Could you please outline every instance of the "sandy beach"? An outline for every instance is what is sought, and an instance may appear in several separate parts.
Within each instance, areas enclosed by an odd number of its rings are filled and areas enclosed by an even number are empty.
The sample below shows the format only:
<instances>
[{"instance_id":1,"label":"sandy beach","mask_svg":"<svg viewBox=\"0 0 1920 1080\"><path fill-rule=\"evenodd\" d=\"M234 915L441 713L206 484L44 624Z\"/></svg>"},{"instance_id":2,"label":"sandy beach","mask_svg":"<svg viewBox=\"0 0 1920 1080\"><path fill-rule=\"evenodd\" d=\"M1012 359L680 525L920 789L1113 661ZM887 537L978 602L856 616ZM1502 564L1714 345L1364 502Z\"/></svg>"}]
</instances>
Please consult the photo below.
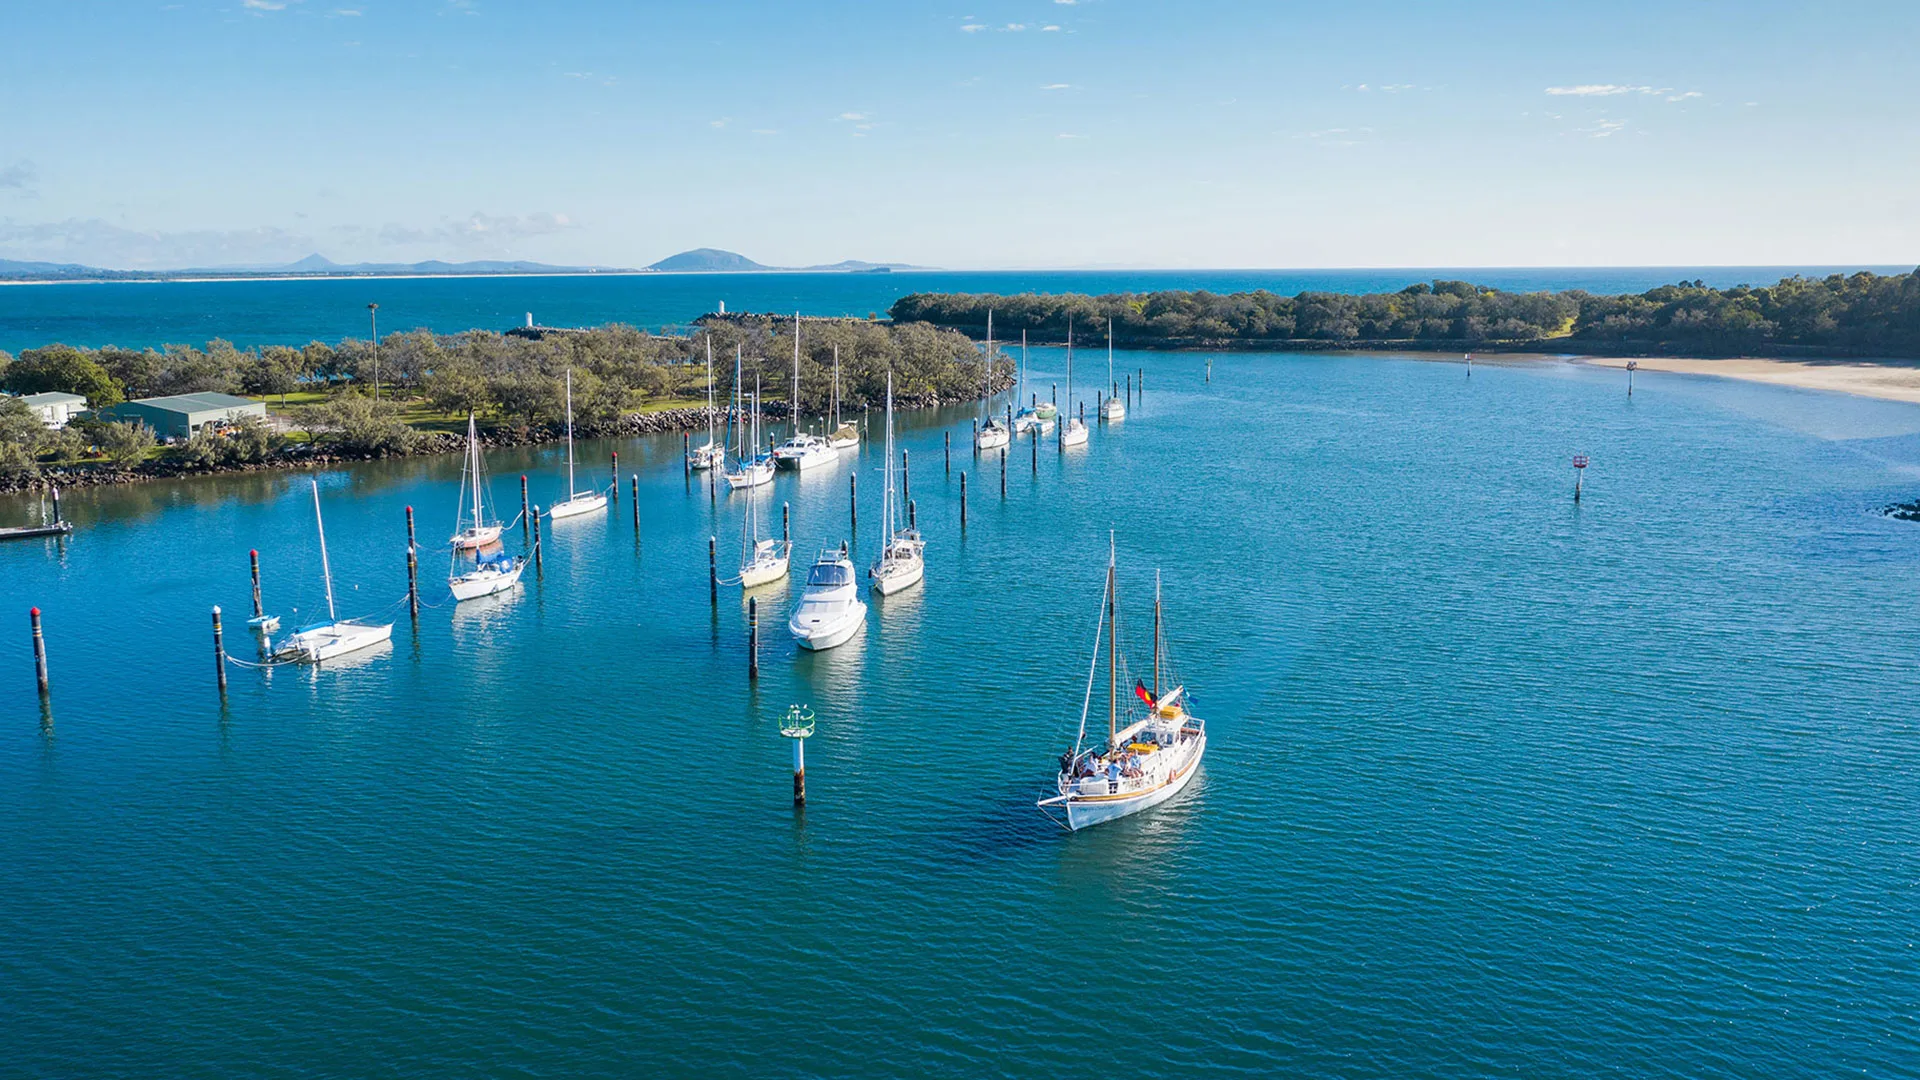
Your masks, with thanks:
<instances>
[{"instance_id":1,"label":"sandy beach","mask_svg":"<svg viewBox=\"0 0 1920 1080\"><path fill-rule=\"evenodd\" d=\"M1640 358L1636 361L1641 372L1664 372L1707 375L1809 389L1832 391L1888 400L1920 403L1920 364L1905 361L1867 362L1849 360L1815 361L1744 358L1730 359ZM1613 357L1581 357L1578 362L1623 369L1629 359Z\"/></svg>"}]
</instances>

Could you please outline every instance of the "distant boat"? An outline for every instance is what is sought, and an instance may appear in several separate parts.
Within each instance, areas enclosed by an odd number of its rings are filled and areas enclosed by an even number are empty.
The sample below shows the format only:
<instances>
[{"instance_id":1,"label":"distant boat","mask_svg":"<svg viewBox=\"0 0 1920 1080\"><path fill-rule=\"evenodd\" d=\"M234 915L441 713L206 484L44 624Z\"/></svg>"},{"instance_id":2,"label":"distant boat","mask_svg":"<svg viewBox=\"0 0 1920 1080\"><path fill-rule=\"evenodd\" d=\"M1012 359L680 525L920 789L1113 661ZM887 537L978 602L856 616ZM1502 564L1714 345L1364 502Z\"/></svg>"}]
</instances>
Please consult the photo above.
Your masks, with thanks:
<instances>
[{"instance_id":1,"label":"distant boat","mask_svg":"<svg viewBox=\"0 0 1920 1080\"><path fill-rule=\"evenodd\" d=\"M1101 405L1101 418L1109 422L1124 420L1127 414L1126 404L1117 396L1118 385L1113 376L1113 355L1111 317L1107 321L1107 344L1109 367L1109 395Z\"/></svg>"},{"instance_id":2,"label":"distant boat","mask_svg":"<svg viewBox=\"0 0 1920 1080\"><path fill-rule=\"evenodd\" d=\"M758 498L748 497L742 531L742 552L739 582L743 589L750 589L785 578L789 572L791 542L786 540L764 539L760 537ZM755 412L757 416L758 402L755 398Z\"/></svg>"},{"instance_id":3,"label":"distant boat","mask_svg":"<svg viewBox=\"0 0 1920 1080\"><path fill-rule=\"evenodd\" d=\"M759 451L760 433L759 384L756 378L756 390L752 396L752 408L740 418L738 425L739 434L736 467L725 471L724 476L731 491L765 485L773 480L775 465L771 456ZM739 385L740 358L737 352L736 363L736 386Z\"/></svg>"},{"instance_id":4,"label":"distant boat","mask_svg":"<svg viewBox=\"0 0 1920 1080\"><path fill-rule=\"evenodd\" d=\"M1127 725L1120 724L1115 563L1111 541L1102 611L1075 745L1061 756L1055 794L1036 803L1042 812L1073 831L1154 807L1178 794L1191 780L1201 762L1207 742L1204 722L1190 715L1183 700L1184 687L1177 685L1163 696L1159 691L1162 670L1161 609L1157 574L1155 600L1153 689L1137 680L1127 706ZM1085 748L1087 716L1097 675L1102 630L1107 644L1109 680L1109 735L1098 751ZM1134 698L1145 705L1144 715L1135 720Z\"/></svg>"},{"instance_id":5,"label":"distant boat","mask_svg":"<svg viewBox=\"0 0 1920 1080\"><path fill-rule=\"evenodd\" d=\"M1071 413L1061 421L1060 436L1061 447L1084 445L1088 440L1088 430L1082 418ZM1071 411L1074 402L1072 378L1072 320L1070 315L1067 334L1066 357L1067 385L1067 400Z\"/></svg>"},{"instance_id":6,"label":"distant boat","mask_svg":"<svg viewBox=\"0 0 1920 1080\"><path fill-rule=\"evenodd\" d=\"M805 591L789 622L789 630L800 646L811 651L819 651L835 647L847 641L864 626L868 606L861 599L854 568L843 547L822 552L809 572Z\"/></svg>"},{"instance_id":7,"label":"distant boat","mask_svg":"<svg viewBox=\"0 0 1920 1080\"><path fill-rule=\"evenodd\" d=\"M470 411L467 454L463 462L461 499L457 504L456 531L449 541L456 550L478 549L498 542L503 530L503 525L496 520L489 521L484 517L483 496L485 488L475 415ZM471 521L466 520L469 492L471 496Z\"/></svg>"},{"instance_id":8,"label":"distant boat","mask_svg":"<svg viewBox=\"0 0 1920 1080\"><path fill-rule=\"evenodd\" d=\"M924 540L915 528L898 529L894 472L894 434L892 388L892 374L889 370L887 384L884 483L881 553L869 571L872 587L883 596L895 593L920 582L924 575Z\"/></svg>"},{"instance_id":9,"label":"distant boat","mask_svg":"<svg viewBox=\"0 0 1920 1080\"><path fill-rule=\"evenodd\" d=\"M799 471L837 461L839 456L824 438L801 431L799 364L800 360L800 317L797 312L794 319L794 347L792 389L790 400L791 432L788 440L773 450L773 458L778 467Z\"/></svg>"},{"instance_id":10,"label":"distant boat","mask_svg":"<svg viewBox=\"0 0 1920 1080\"><path fill-rule=\"evenodd\" d=\"M832 411L831 423L835 426L832 432L827 438L828 445L836 450L858 447L860 439L860 431L858 425L841 420L840 366L837 343L834 347L834 365Z\"/></svg>"},{"instance_id":11,"label":"distant boat","mask_svg":"<svg viewBox=\"0 0 1920 1080\"><path fill-rule=\"evenodd\" d=\"M992 311L988 312L985 363L985 397L983 404L984 420L976 435L975 442L977 450L985 450L1007 446L1010 442L1011 434L1007 426L992 414L993 341L992 336Z\"/></svg>"},{"instance_id":12,"label":"distant boat","mask_svg":"<svg viewBox=\"0 0 1920 1080\"><path fill-rule=\"evenodd\" d=\"M709 333L705 340L707 367L707 416L709 432L705 443L691 450L688 456L688 464L691 469L702 470L724 467L725 452L723 447L715 443L713 385L713 364L711 350L711 338Z\"/></svg>"},{"instance_id":13,"label":"distant boat","mask_svg":"<svg viewBox=\"0 0 1920 1080\"><path fill-rule=\"evenodd\" d=\"M294 662L317 663L391 640L392 624L379 624L337 617L317 481L310 479L313 497L329 621L300 629L286 638L272 654L274 659Z\"/></svg>"},{"instance_id":14,"label":"distant boat","mask_svg":"<svg viewBox=\"0 0 1920 1080\"><path fill-rule=\"evenodd\" d=\"M571 399L571 371L569 367L566 374L566 413L568 484L569 498L553 505L547 510L550 519L557 520L602 510L608 505L608 496L603 492L579 490L575 484L574 427Z\"/></svg>"},{"instance_id":15,"label":"distant boat","mask_svg":"<svg viewBox=\"0 0 1920 1080\"><path fill-rule=\"evenodd\" d=\"M1023 405L1013 417L1013 430L1016 435L1022 434L1036 427L1043 436L1054 429L1058 409L1052 402L1038 404L1036 395L1030 405ZM1025 378L1027 363L1027 332L1022 330L1020 370L1016 402L1028 400Z\"/></svg>"}]
</instances>

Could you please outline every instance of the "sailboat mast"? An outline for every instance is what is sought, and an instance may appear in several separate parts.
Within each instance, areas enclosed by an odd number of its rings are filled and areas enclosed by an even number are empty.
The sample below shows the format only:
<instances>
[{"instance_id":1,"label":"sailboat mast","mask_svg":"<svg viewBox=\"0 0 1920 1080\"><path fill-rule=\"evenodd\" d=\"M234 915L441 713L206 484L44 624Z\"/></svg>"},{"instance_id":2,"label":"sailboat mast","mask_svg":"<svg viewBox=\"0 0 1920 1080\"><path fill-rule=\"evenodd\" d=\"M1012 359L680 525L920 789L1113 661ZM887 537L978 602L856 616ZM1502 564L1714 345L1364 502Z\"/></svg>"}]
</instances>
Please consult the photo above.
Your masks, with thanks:
<instances>
[{"instance_id":1,"label":"sailboat mast","mask_svg":"<svg viewBox=\"0 0 1920 1080\"><path fill-rule=\"evenodd\" d=\"M1154 683L1152 691L1157 702L1160 693L1161 641L1161 629L1162 625L1160 571L1156 568L1156 579L1154 615L1153 662Z\"/></svg>"},{"instance_id":2,"label":"sailboat mast","mask_svg":"<svg viewBox=\"0 0 1920 1080\"><path fill-rule=\"evenodd\" d=\"M469 432L470 476L473 489L472 501L473 519L473 526L476 530L482 527L481 512L480 477L480 456L475 415L470 411Z\"/></svg>"},{"instance_id":3,"label":"sailboat mast","mask_svg":"<svg viewBox=\"0 0 1920 1080\"><path fill-rule=\"evenodd\" d=\"M1022 328L1020 386L1019 395L1023 397L1026 395L1025 384L1025 374L1027 366L1027 330Z\"/></svg>"},{"instance_id":4,"label":"sailboat mast","mask_svg":"<svg viewBox=\"0 0 1920 1080\"><path fill-rule=\"evenodd\" d=\"M1113 742L1117 732L1117 616L1115 590L1115 572L1112 536L1110 532L1110 558L1107 576L1107 597L1109 632L1108 640L1109 648L1109 751L1113 750Z\"/></svg>"},{"instance_id":5,"label":"sailboat mast","mask_svg":"<svg viewBox=\"0 0 1920 1080\"><path fill-rule=\"evenodd\" d=\"M987 319L985 361L985 398L983 402L983 409L990 425L992 418L991 398L992 394L991 383L993 348L992 329L993 312L990 308Z\"/></svg>"},{"instance_id":6,"label":"sailboat mast","mask_svg":"<svg viewBox=\"0 0 1920 1080\"><path fill-rule=\"evenodd\" d=\"M334 596L331 581L330 565L328 557L317 481L310 478L314 502L319 543L323 569L323 578L328 606L330 622L337 621Z\"/></svg>"},{"instance_id":7,"label":"sailboat mast","mask_svg":"<svg viewBox=\"0 0 1920 1080\"><path fill-rule=\"evenodd\" d=\"M1072 373L1072 342L1073 320L1070 314L1067 332L1066 357L1068 396L1068 409L1070 414L1073 408Z\"/></svg>"},{"instance_id":8,"label":"sailboat mast","mask_svg":"<svg viewBox=\"0 0 1920 1080\"><path fill-rule=\"evenodd\" d=\"M840 366L837 342L833 347L834 370L833 375L832 400L832 427L837 430L840 425Z\"/></svg>"},{"instance_id":9,"label":"sailboat mast","mask_svg":"<svg viewBox=\"0 0 1920 1080\"><path fill-rule=\"evenodd\" d=\"M796 312L794 323L794 348L791 407L792 433L796 438L800 431L800 405L799 382L800 344L800 313Z\"/></svg>"},{"instance_id":10,"label":"sailboat mast","mask_svg":"<svg viewBox=\"0 0 1920 1080\"><path fill-rule=\"evenodd\" d=\"M883 506L882 533L882 556L884 560L887 546L894 536L894 474L893 467L894 437L892 403L892 373L889 369L887 384L887 407L884 476L885 492Z\"/></svg>"},{"instance_id":11,"label":"sailboat mast","mask_svg":"<svg viewBox=\"0 0 1920 1080\"><path fill-rule=\"evenodd\" d=\"M573 414L571 404L571 368L566 371L566 413L567 435L567 457L569 474L568 495L569 501L573 496L576 489L575 480L573 437Z\"/></svg>"},{"instance_id":12,"label":"sailboat mast","mask_svg":"<svg viewBox=\"0 0 1920 1080\"><path fill-rule=\"evenodd\" d=\"M709 428L709 437L707 441L709 453L714 444L713 389L713 362L711 348L711 334L705 336L705 343L707 366L707 416Z\"/></svg>"},{"instance_id":13,"label":"sailboat mast","mask_svg":"<svg viewBox=\"0 0 1920 1080\"><path fill-rule=\"evenodd\" d=\"M1107 347L1109 363L1109 393L1113 388L1113 349L1111 328L1111 317L1107 321Z\"/></svg>"},{"instance_id":14,"label":"sailboat mast","mask_svg":"<svg viewBox=\"0 0 1920 1080\"><path fill-rule=\"evenodd\" d=\"M733 391L735 400L735 419L739 445L739 456L743 464L746 460L747 418L745 414L746 400L743 389L741 346L736 344L736 367Z\"/></svg>"}]
</instances>

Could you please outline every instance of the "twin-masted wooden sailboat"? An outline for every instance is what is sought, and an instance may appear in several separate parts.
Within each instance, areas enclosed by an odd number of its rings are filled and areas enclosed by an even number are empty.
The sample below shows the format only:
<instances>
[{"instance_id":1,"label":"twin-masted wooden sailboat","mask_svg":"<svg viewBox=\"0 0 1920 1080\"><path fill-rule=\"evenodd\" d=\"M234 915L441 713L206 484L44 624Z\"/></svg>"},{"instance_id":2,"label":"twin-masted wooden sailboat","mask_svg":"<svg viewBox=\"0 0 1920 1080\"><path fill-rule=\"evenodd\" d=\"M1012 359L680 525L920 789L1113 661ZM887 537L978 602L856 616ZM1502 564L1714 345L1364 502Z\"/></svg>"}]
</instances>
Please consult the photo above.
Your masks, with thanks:
<instances>
[{"instance_id":1,"label":"twin-masted wooden sailboat","mask_svg":"<svg viewBox=\"0 0 1920 1080\"><path fill-rule=\"evenodd\" d=\"M1164 656L1158 575L1155 582L1153 688L1138 680L1122 709L1118 677L1122 660L1118 646L1116 568L1111 536L1102 610L1075 745L1060 757L1054 795L1040 799L1036 805L1052 819L1073 831L1154 807L1178 794L1195 774L1206 749L1205 723L1187 712L1184 687L1177 684L1164 694L1160 691ZM1103 637L1107 649L1109 728L1106 739L1094 749L1087 746L1087 720L1098 670ZM1136 711L1135 698L1145 709Z\"/></svg>"},{"instance_id":2,"label":"twin-masted wooden sailboat","mask_svg":"<svg viewBox=\"0 0 1920 1080\"><path fill-rule=\"evenodd\" d=\"M575 472L574 429L571 390L571 368L566 371L566 422L567 442L568 498L553 504L547 511L550 518L556 521L606 509L608 497L605 491L583 491L577 488Z\"/></svg>"},{"instance_id":3,"label":"twin-masted wooden sailboat","mask_svg":"<svg viewBox=\"0 0 1920 1080\"><path fill-rule=\"evenodd\" d=\"M884 484L881 552L869 571L872 588L881 595L890 595L920 582L924 576L924 541L915 527L898 528L894 455L893 378L890 370L887 377Z\"/></svg>"},{"instance_id":4,"label":"twin-masted wooden sailboat","mask_svg":"<svg viewBox=\"0 0 1920 1080\"><path fill-rule=\"evenodd\" d=\"M271 654L274 660L305 663L317 663L389 641L393 625L352 619L340 619L337 615L317 481L310 478L329 621L303 627L286 637Z\"/></svg>"}]
</instances>

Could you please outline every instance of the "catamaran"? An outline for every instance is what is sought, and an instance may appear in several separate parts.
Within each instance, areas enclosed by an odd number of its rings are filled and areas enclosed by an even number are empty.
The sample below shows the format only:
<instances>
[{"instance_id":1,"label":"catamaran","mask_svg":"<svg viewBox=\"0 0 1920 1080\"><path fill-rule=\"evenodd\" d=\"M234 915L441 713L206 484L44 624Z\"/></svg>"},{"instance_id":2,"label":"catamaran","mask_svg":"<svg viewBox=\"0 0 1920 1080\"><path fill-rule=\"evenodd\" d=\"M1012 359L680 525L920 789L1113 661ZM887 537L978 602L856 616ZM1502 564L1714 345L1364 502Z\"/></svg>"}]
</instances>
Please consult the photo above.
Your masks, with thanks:
<instances>
[{"instance_id":1,"label":"catamaran","mask_svg":"<svg viewBox=\"0 0 1920 1080\"><path fill-rule=\"evenodd\" d=\"M871 587L881 595L890 595L920 582L924 575L924 541L916 528L898 529L895 492L892 374L888 372L884 479L885 489L882 518L882 546L880 555L870 569Z\"/></svg>"},{"instance_id":2,"label":"catamaran","mask_svg":"<svg viewBox=\"0 0 1920 1080\"><path fill-rule=\"evenodd\" d=\"M988 312L985 360L985 398L983 402L984 419L975 437L976 449L985 450L1007 446L1010 442L1011 434L1007 426L992 414L993 341L992 336L992 311Z\"/></svg>"},{"instance_id":3,"label":"catamaran","mask_svg":"<svg viewBox=\"0 0 1920 1080\"><path fill-rule=\"evenodd\" d=\"M743 589L750 589L786 578L789 572L791 541L760 537L758 498L749 497L743 523L741 564L739 582ZM756 415L758 404L756 396L755 407Z\"/></svg>"},{"instance_id":4,"label":"catamaran","mask_svg":"<svg viewBox=\"0 0 1920 1080\"><path fill-rule=\"evenodd\" d=\"M467 455L463 465L461 498L457 510L456 531L449 541L456 550L478 549L498 542L504 526L496 520L488 521L483 512L484 477L475 416L470 411ZM466 521L469 491L471 495L471 522Z\"/></svg>"},{"instance_id":5,"label":"catamaran","mask_svg":"<svg viewBox=\"0 0 1920 1080\"><path fill-rule=\"evenodd\" d=\"M713 362L711 350L711 338L708 334L706 341L707 379L707 416L709 432L705 443L689 451L688 464L692 470L705 470L715 468L724 468L725 448L715 442L713 383Z\"/></svg>"},{"instance_id":6,"label":"catamaran","mask_svg":"<svg viewBox=\"0 0 1920 1080\"><path fill-rule=\"evenodd\" d=\"M1144 713L1137 713L1130 699L1123 715L1120 707L1119 668L1123 662L1118 651L1115 561L1111 540L1101 620L1096 635L1078 734L1074 746L1060 757L1055 794L1038 800L1037 806L1052 819L1073 831L1154 807L1180 793L1197 771L1206 747L1205 723L1187 712L1183 685L1160 693L1163 661L1159 583L1156 575L1152 690L1137 678L1132 696L1145 705ZM1098 750L1086 747L1087 719L1098 669L1103 633L1106 642L1109 677L1109 733Z\"/></svg>"},{"instance_id":7,"label":"catamaran","mask_svg":"<svg viewBox=\"0 0 1920 1080\"><path fill-rule=\"evenodd\" d=\"M811 651L820 651L843 644L864 626L868 607L861 598L853 566L844 546L823 551L809 572L805 591L789 622L789 630L800 646Z\"/></svg>"},{"instance_id":8,"label":"catamaran","mask_svg":"<svg viewBox=\"0 0 1920 1080\"><path fill-rule=\"evenodd\" d=\"M316 663L389 641L393 624L379 624L350 619L342 620L337 616L324 530L317 480L311 480L328 614L328 622L304 627L288 636L272 654L274 660L308 663Z\"/></svg>"},{"instance_id":9,"label":"catamaran","mask_svg":"<svg viewBox=\"0 0 1920 1080\"><path fill-rule=\"evenodd\" d=\"M1081 416L1070 414L1062 419L1060 430L1060 443L1062 447L1084 445L1088 440L1088 430ZM1070 411L1075 401L1072 388L1072 337L1073 323L1070 315L1067 333L1066 356L1067 386L1067 398Z\"/></svg>"},{"instance_id":10,"label":"catamaran","mask_svg":"<svg viewBox=\"0 0 1920 1080\"><path fill-rule=\"evenodd\" d=\"M604 491L581 491L576 487L574 448L574 424L571 397L571 368L566 371L566 420L567 436L568 498L551 506L548 511L549 517L555 521L605 509L609 499Z\"/></svg>"},{"instance_id":11,"label":"catamaran","mask_svg":"<svg viewBox=\"0 0 1920 1080\"><path fill-rule=\"evenodd\" d=\"M797 312L794 318L794 345L792 391L790 398L791 434L787 441L774 449L773 457L777 466L797 471L837 461L839 456L824 438L801 431L799 363L800 359L800 316Z\"/></svg>"},{"instance_id":12,"label":"catamaran","mask_svg":"<svg viewBox=\"0 0 1920 1080\"><path fill-rule=\"evenodd\" d=\"M1101 418L1110 422L1124 420L1127 414L1126 404L1118 397L1118 385L1113 376L1113 353L1111 317L1107 321L1107 346L1109 366L1109 395L1101 404Z\"/></svg>"},{"instance_id":13,"label":"catamaran","mask_svg":"<svg viewBox=\"0 0 1920 1080\"><path fill-rule=\"evenodd\" d=\"M775 469L772 457L760 449L760 415L757 407L759 386L757 378L753 399L756 407L750 413L742 413L739 407L746 401L741 383L741 354L737 345L735 383L737 443L735 468L724 470L723 474L731 490L756 487L771 482Z\"/></svg>"},{"instance_id":14,"label":"catamaran","mask_svg":"<svg viewBox=\"0 0 1920 1080\"><path fill-rule=\"evenodd\" d=\"M1022 434L1032 428L1038 428L1041 434L1050 433L1054 428L1058 410L1054 402L1038 403L1036 393L1028 405L1022 406L1013 418L1013 430L1016 435ZM1025 379L1027 364L1027 330L1022 330L1020 369L1016 401L1028 398Z\"/></svg>"},{"instance_id":15,"label":"catamaran","mask_svg":"<svg viewBox=\"0 0 1920 1080\"><path fill-rule=\"evenodd\" d=\"M858 447L860 434L858 425L850 422L843 422L841 418L840 369L837 343L834 347L834 369L832 407L832 422L834 429L827 439L828 445L836 450Z\"/></svg>"}]
</instances>

